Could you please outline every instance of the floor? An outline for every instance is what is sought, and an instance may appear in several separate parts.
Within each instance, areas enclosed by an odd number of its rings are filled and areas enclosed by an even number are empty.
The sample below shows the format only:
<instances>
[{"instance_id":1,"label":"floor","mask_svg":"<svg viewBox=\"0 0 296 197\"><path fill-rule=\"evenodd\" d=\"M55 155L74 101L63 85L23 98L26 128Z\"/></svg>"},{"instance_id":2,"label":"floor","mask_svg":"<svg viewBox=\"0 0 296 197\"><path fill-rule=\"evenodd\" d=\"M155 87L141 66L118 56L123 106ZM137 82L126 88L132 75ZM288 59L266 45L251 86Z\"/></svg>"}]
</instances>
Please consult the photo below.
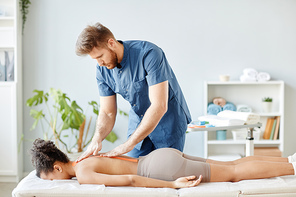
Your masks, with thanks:
<instances>
[{"instance_id":1,"label":"floor","mask_svg":"<svg viewBox=\"0 0 296 197\"><path fill-rule=\"evenodd\" d=\"M11 197L12 195L12 190L16 187L17 183L0 183L0 197Z\"/></svg>"}]
</instances>

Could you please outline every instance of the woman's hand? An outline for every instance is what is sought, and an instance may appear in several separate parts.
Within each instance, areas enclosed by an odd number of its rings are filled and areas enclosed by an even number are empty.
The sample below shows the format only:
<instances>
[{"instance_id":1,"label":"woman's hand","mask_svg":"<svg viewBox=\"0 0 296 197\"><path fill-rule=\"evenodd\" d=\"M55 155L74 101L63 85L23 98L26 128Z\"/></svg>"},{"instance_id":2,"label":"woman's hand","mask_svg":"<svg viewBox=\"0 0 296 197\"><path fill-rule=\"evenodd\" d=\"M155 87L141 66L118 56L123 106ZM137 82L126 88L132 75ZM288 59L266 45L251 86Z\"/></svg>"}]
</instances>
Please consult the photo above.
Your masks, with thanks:
<instances>
[{"instance_id":1,"label":"woman's hand","mask_svg":"<svg viewBox=\"0 0 296 197\"><path fill-rule=\"evenodd\" d=\"M174 187L177 188L183 188L194 187L198 185L201 181L202 180L202 176L200 175L198 179L196 179L196 176L191 176L183 177L176 179L173 183Z\"/></svg>"}]
</instances>

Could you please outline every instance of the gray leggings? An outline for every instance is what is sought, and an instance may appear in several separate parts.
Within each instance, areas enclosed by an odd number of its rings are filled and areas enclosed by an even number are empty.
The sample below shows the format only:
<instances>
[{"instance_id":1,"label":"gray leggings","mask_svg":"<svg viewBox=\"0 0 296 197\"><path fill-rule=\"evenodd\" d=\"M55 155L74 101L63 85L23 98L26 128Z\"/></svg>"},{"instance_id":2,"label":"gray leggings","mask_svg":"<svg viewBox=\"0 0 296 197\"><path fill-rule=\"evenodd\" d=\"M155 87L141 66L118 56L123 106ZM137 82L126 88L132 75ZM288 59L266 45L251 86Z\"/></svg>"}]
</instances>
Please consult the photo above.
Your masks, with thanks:
<instances>
[{"instance_id":1,"label":"gray leggings","mask_svg":"<svg viewBox=\"0 0 296 197\"><path fill-rule=\"evenodd\" d=\"M181 177L194 175L198 178L201 174L203 177L202 182L210 182L210 164L206 163L206 159L198 157L190 156L183 153L178 150L171 148L162 148L156 150L145 156L139 158L138 165L137 174L141 176L163 180L169 181L173 181Z\"/></svg>"}]
</instances>

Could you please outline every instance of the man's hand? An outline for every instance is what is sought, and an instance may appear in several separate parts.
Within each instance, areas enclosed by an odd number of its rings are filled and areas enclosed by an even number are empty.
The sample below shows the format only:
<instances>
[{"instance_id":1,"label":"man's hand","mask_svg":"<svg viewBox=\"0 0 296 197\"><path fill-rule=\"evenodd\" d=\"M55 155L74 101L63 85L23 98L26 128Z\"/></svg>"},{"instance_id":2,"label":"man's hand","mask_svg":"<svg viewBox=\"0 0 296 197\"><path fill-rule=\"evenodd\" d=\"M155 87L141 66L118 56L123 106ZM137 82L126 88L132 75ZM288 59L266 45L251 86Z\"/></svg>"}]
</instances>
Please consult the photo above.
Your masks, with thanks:
<instances>
[{"instance_id":1,"label":"man's hand","mask_svg":"<svg viewBox=\"0 0 296 197\"><path fill-rule=\"evenodd\" d=\"M78 162L90 156L91 155L97 155L98 153L102 148L102 143L101 141L93 140L90 145L89 145L87 149L76 161L77 162Z\"/></svg>"},{"instance_id":2,"label":"man's hand","mask_svg":"<svg viewBox=\"0 0 296 197\"><path fill-rule=\"evenodd\" d=\"M121 155L131 151L134 147L134 145L129 145L129 143L127 142L118 146L112 150L105 153L100 154L100 156L107 157L113 157Z\"/></svg>"},{"instance_id":3,"label":"man's hand","mask_svg":"<svg viewBox=\"0 0 296 197\"><path fill-rule=\"evenodd\" d=\"M177 179L173 182L174 188L183 188L194 187L198 185L201 181L202 180L202 176L200 174L199 179L196 180L196 176L194 176L182 177Z\"/></svg>"}]
</instances>

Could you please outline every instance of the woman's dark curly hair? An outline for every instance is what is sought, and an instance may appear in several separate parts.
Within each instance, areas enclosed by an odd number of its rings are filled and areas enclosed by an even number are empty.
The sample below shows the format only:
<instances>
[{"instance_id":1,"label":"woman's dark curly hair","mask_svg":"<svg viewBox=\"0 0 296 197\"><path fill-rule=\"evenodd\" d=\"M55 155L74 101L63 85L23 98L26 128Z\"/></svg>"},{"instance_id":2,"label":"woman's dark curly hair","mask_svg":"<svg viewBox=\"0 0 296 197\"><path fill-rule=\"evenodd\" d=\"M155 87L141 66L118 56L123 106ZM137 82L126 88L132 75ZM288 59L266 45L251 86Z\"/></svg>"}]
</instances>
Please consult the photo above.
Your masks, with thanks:
<instances>
[{"instance_id":1,"label":"woman's dark curly hair","mask_svg":"<svg viewBox=\"0 0 296 197\"><path fill-rule=\"evenodd\" d=\"M69 159L66 154L59 150L52 141L46 141L38 138L33 142L33 146L30 152L32 156L32 165L35 167L37 176L40 177L40 173L42 172L46 174L53 171L54 169L54 163L57 161L64 163L68 163Z\"/></svg>"}]
</instances>

